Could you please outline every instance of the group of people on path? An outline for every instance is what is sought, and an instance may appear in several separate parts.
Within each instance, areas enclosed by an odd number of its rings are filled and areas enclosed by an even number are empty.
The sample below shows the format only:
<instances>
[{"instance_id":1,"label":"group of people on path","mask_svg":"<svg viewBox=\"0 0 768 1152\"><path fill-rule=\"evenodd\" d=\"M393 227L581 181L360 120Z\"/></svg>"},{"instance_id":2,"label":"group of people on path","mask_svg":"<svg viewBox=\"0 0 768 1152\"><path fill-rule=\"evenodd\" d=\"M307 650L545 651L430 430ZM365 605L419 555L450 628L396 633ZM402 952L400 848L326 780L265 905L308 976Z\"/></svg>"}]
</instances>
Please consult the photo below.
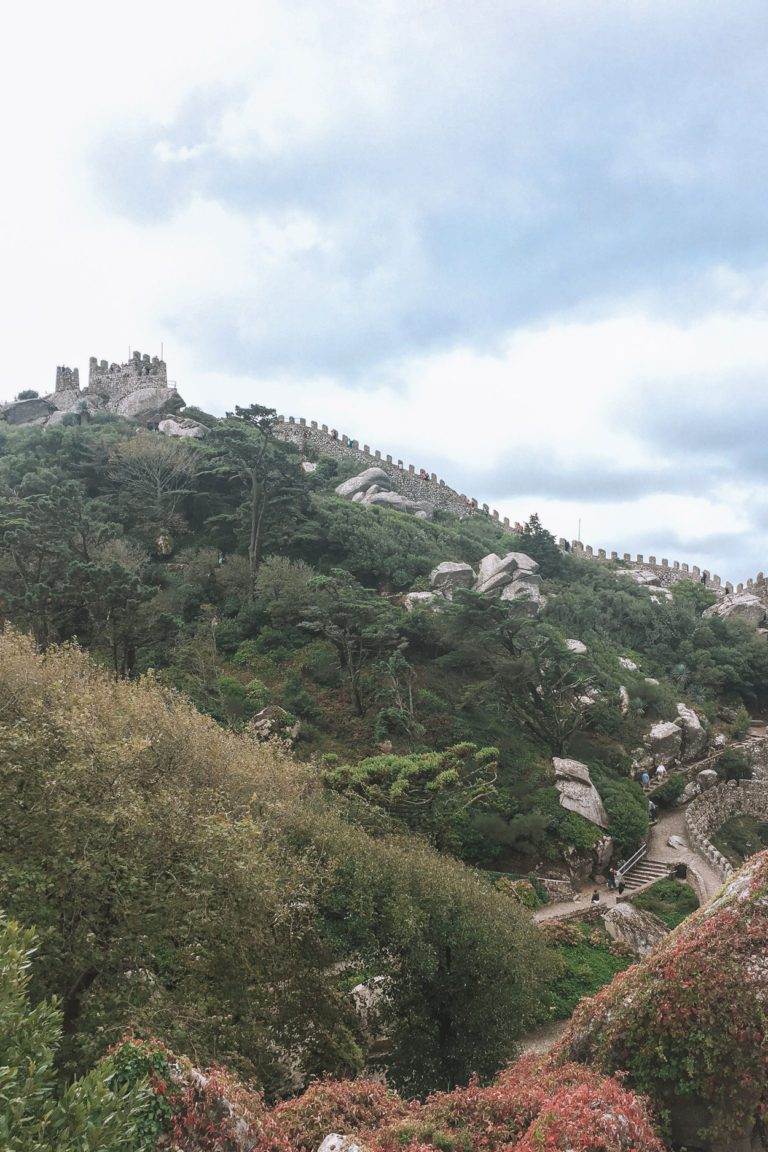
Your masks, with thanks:
<instances>
[{"instance_id":1,"label":"group of people on path","mask_svg":"<svg viewBox=\"0 0 768 1152\"><path fill-rule=\"evenodd\" d=\"M616 902L620 901L626 886L623 877L619 876L615 865L608 868L607 879L607 886L609 891L613 891L617 893ZM601 895L599 889L595 888L591 898L591 903L593 906L599 904L601 900Z\"/></svg>"},{"instance_id":2,"label":"group of people on path","mask_svg":"<svg viewBox=\"0 0 768 1152\"><path fill-rule=\"evenodd\" d=\"M663 782L667 775L668 771L664 764L659 764L655 769L653 779L656 784ZM651 784L651 776L647 769L643 769L637 777L643 788L648 789Z\"/></svg>"}]
</instances>

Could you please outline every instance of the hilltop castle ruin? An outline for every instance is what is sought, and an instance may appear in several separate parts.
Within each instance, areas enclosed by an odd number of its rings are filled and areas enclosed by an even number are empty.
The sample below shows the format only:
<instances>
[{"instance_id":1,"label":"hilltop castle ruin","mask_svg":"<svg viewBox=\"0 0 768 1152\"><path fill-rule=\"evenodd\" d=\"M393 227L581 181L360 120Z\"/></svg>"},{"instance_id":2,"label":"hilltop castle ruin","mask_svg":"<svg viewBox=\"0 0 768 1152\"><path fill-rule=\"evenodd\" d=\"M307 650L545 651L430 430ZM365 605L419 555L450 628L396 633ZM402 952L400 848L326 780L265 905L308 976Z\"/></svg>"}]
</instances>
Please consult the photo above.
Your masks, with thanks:
<instances>
[{"instance_id":1,"label":"hilltop castle ruin","mask_svg":"<svg viewBox=\"0 0 768 1152\"><path fill-rule=\"evenodd\" d=\"M155 425L167 415L178 412L185 405L174 385L168 385L166 362L158 357L136 351L128 362L120 364L90 357L88 385L80 389L79 369L66 366L57 366L54 393L15 400L0 407L0 418L13 425L35 425L54 426L63 422L68 415L84 418L98 412L108 412L147 425Z\"/></svg>"}]
</instances>

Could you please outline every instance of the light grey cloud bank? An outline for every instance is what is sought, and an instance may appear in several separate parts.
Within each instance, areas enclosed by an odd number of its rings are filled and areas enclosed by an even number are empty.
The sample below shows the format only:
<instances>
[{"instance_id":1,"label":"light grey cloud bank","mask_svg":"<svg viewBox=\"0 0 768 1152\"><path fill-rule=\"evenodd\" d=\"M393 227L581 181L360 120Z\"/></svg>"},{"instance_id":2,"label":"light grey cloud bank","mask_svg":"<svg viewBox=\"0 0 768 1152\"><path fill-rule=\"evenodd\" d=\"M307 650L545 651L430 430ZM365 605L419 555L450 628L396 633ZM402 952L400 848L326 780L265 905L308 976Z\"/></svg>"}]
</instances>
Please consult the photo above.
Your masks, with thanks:
<instances>
[{"instance_id":1,"label":"light grey cloud bank","mask_svg":"<svg viewBox=\"0 0 768 1152\"><path fill-rule=\"evenodd\" d=\"M737 579L765 566L768 482L762 449L768 355L767 89L768 11L763 3L560 1L556 6L525 2L341 4L220 1L214 13L138 0L114 25L88 2L74 0L65 12L52 9L47 36L41 40L34 12L16 11L0 54L0 96L9 110L5 152L19 178L0 185L0 253L5 275L6 393L45 382L56 362L86 363L90 352L116 359L131 345L156 351L161 340L185 397L216 410L256 399L328 423L424 466L519 519L536 508L554 529L612 549L677 553Z\"/></svg>"}]
</instances>

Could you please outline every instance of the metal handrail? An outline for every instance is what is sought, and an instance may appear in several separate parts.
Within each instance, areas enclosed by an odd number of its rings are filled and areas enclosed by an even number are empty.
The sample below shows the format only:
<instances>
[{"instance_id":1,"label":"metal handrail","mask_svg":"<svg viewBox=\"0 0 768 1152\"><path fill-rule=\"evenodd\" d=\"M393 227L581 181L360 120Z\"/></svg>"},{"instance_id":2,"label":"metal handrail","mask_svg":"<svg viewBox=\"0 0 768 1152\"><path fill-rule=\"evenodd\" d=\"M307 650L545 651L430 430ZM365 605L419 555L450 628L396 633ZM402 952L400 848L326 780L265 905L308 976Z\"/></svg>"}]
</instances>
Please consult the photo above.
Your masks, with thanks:
<instances>
[{"instance_id":1,"label":"metal handrail","mask_svg":"<svg viewBox=\"0 0 768 1152\"><path fill-rule=\"evenodd\" d=\"M629 859L620 864L616 872L616 876L617 880L621 879L632 870L636 864L640 862L647 853L648 849L647 843L644 843Z\"/></svg>"}]
</instances>

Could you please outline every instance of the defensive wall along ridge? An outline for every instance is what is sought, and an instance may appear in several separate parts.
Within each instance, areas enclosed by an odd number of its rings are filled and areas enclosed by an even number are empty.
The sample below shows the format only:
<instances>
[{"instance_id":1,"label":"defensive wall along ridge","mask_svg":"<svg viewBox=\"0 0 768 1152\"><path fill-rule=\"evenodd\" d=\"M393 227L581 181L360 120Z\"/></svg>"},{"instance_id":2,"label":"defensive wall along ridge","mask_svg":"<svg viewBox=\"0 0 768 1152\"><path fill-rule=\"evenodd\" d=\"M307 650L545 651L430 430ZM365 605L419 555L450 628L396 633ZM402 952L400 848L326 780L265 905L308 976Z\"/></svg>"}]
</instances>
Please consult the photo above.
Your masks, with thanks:
<instances>
[{"instance_id":1,"label":"defensive wall along ridge","mask_svg":"<svg viewBox=\"0 0 768 1152\"><path fill-rule=\"evenodd\" d=\"M485 514L512 532L515 526L496 510L456 491L433 473L371 448L325 424L280 415L275 430L279 438L295 445L305 454L309 452L331 457L340 461L358 463L363 468L375 466L382 468L392 479L396 489L409 498L430 501L438 507L463 517L475 514ZM768 595L765 578L762 573L742 584L735 585L695 565L675 560L611 551L560 538L558 542L561 548L583 558L603 562L619 561L625 567L654 572L663 587L681 580L698 582L715 591L754 591Z\"/></svg>"}]
</instances>

